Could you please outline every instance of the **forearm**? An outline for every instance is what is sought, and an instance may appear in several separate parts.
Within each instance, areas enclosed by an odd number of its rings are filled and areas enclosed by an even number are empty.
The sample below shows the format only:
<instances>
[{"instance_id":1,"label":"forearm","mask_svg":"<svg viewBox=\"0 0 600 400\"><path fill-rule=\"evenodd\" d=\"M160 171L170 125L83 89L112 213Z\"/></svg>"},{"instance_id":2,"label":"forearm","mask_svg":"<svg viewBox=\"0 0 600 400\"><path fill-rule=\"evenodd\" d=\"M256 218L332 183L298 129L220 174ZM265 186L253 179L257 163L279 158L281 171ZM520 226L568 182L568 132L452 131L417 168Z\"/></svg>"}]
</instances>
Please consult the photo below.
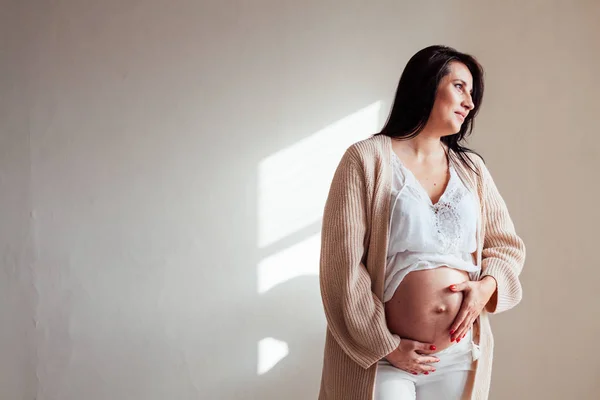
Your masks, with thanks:
<instances>
[{"instance_id":1,"label":"forearm","mask_svg":"<svg viewBox=\"0 0 600 400\"><path fill-rule=\"evenodd\" d=\"M362 265L353 271L355 276L346 276L340 279L340 274L326 268L322 269L321 280L321 292L329 330L340 345L349 356L363 368L367 368L394 350L399 344L400 340L398 336L391 333L387 326L383 304L372 292L370 286L370 280Z\"/></svg>"}]
</instances>

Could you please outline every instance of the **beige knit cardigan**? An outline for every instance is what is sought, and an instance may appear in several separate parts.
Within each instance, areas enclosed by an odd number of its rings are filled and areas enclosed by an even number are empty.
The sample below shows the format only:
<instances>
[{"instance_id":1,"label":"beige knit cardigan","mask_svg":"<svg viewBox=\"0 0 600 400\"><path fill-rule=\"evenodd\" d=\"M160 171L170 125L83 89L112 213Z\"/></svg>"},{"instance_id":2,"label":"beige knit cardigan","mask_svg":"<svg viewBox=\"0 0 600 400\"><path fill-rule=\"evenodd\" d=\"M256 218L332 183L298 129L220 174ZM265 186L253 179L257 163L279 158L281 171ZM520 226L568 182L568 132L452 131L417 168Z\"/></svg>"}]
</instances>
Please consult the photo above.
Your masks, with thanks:
<instances>
[{"instance_id":1,"label":"beige knit cardigan","mask_svg":"<svg viewBox=\"0 0 600 400\"><path fill-rule=\"evenodd\" d=\"M389 236L390 200L392 176L391 157L391 139L383 135L378 135L354 144L347 149L336 169L324 210L320 262L320 285L327 325L323 367L319 400L372 400L373 396L377 362L398 347L400 338L390 332L386 324L383 304L384 276ZM498 313L516 306L522 298L522 289L519 280L525 257L524 242L517 236L506 206L481 158L469 155L479 172L480 177L451 156L451 161L465 184L476 193L481 213L477 230L477 249L475 257L482 270L480 278L489 274L497 280L497 290L474 325L474 342L480 345L482 352L469 378L463 399L487 399L490 387L493 351L493 338L489 321L489 313Z\"/></svg>"}]
</instances>

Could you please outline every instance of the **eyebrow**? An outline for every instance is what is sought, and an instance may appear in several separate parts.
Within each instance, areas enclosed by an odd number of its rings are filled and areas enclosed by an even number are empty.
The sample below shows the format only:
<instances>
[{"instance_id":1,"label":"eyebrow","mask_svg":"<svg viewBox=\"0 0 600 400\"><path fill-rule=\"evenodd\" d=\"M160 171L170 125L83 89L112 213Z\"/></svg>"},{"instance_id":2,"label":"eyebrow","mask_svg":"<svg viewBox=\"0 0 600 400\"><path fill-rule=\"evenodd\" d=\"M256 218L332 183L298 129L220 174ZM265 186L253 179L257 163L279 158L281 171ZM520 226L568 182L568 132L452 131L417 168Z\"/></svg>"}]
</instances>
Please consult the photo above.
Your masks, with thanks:
<instances>
[{"instance_id":1,"label":"eyebrow","mask_svg":"<svg viewBox=\"0 0 600 400\"><path fill-rule=\"evenodd\" d=\"M460 79L456 79L456 80L461 82L464 86L468 87L467 83L464 80ZM472 94L473 94L473 89L471 89L469 93Z\"/></svg>"}]
</instances>

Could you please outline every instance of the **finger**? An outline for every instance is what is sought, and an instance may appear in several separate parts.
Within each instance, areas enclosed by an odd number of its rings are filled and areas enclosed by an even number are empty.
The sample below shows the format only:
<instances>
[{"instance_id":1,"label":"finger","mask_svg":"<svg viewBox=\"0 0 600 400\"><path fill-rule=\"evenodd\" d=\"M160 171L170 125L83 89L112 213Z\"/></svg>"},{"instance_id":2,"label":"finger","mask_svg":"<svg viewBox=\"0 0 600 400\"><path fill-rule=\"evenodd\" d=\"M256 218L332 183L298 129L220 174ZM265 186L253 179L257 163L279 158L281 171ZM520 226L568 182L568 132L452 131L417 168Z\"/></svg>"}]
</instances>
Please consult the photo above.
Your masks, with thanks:
<instances>
[{"instance_id":1,"label":"finger","mask_svg":"<svg viewBox=\"0 0 600 400\"><path fill-rule=\"evenodd\" d=\"M474 314L471 314L467 319L463 325L462 333L458 333L460 334L455 338L463 340L465 337L469 331L473 326Z\"/></svg>"},{"instance_id":2,"label":"finger","mask_svg":"<svg viewBox=\"0 0 600 400\"><path fill-rule=\"evenodd\" d=\"M436 371L436 367L429 365L425 364L420 366L419 371L420 372L425 374L428 375L428 374Z\"/></svg>"},{"instance_id":3,"label":"finger","mask_svg":"<svg viewBox=\"0 0 600 400\"><path fill-rule=\"evenodd\" d=\"M469 310L465 303L463 303L460 310L455 319L455 320L451 326L450 331L451 341L454 341L455 338L458 337L457 332L461 329L462 325L467 318L469 314Z\"/></svg>"},{"instance_id":4,"label":"finger","mask_svg":"<svg viewBox=\"0 0 600 400\"><path fill-rule=\"evenodd\" d=\"M418 354L431 354L437 351L436 347L434 344L430 343L426 343L415 341L414 342L414 350L418 352Z\"/></svg>"},{"instance_id":5,"label":"finger","mask_svg":"<svg viewBox=\"0 0 600 400\"><path fill-rule=\"evenodd\" d=\"M469 323L467 325L466 329L461 338L461 340L465 338L467 335L473 328L474 320L476 319L471 319Z\"/></svg>"},{"instance_id":6,"label":"finger","mask_svg":"<svg viewBox=\"0 0 600 400\"><path fill-rule=\"evenodd\" d=\"M466 323L466 318L463 322L456 330L451 336L451 341L456 342L458 343L462 337L464 331L464 327Z\"/></svg>"},{"instance_id":7,"label":"finger","mask_svg":"<svg viewBox=\"0 0 600 400\"><path fill-rule=\"evenodd\" d=\"M449 289L453 292L458 292L466 290L470 287L469 285L470 281L466 281L461 283L450 285Z\"/></svg>"},{"instance_id":8,"label":"finger","mask_svg":"<svg viewBox=\"0 0 600 400\"><path fill-rule=\"evenodd\" d=\"M462 341L465 337L466 337L470 330L471 328L472 330L472 323L468 328L466 332L465 332L461 338Z\"/></svg>"},{"instance_id":9,"label":"finger","mask_svg":"<svg viewBox=\"0 0 600 400\"><path fill-rule=\"evenodd\" d=\"M420 357L416 359L416 362L419 364L432 364L437 363L441 360L439 359L440 358L428 356L430 357Z\"/></svg>"},{"instance_id":10,"label":"finger","mask_svg":"<svg viewBox=\"0 0 600 400\"><path fill-rule=\"evenodd\" d=\"M472 325L473 317L474 313L469 311L467 315L464 319L461 324L457 327L455 331L451 336L451 341L454 341L463 337L464 335Z\"/></svg>"},{"instance_id":11,"label":"finger","mask_svg":"<svg viewBox=\"0 0 600 400\"><path fill-rule=\"evenodd\" d=\"M456 332L456 337L452 340L455 341L457 343L458 343L463 339L465 331L465 329L460 329L460 330Z\"/></svg>"},{"instance_id":12,"label":"finger","mask_svg":"<svg viewBox=\"0 0 600 400\"><path fill-rule=\"evenodd\" d=\"M455 334L455 339L457 343L464 338L470 328L471 328L472 324L472 315L469 315L469 316L460 327Z\"/></svg>"}]
</instances>

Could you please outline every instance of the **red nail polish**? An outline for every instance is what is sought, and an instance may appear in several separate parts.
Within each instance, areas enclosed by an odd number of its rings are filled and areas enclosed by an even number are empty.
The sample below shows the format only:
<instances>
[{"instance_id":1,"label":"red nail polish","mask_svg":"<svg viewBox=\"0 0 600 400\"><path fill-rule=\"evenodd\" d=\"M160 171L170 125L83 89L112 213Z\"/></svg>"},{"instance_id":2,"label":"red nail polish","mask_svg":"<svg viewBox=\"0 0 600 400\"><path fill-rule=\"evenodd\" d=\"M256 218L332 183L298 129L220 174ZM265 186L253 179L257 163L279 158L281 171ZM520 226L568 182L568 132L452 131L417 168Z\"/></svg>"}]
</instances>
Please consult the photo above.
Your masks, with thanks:
<instances>
[{"instance_id":1,"label":"red nail polish","mask_svg":"<svg viewBox=\"0 0 600 400\"><path fill-rule=\"evenodd\" d=\"M415 372L413 372L413 375L419 375Z\"/></svg>"},{"instance_id":2,"label":"red nail polish","mask_svg":"<svg viewBox=\"0 0 600 400\"><path fill-rule=\"evenodd\" d=\"M457 343L460 342L461 338L457 338L456 341Z\"/></svg>"},{"instance_id":3,"label":"red nail polish","mask_svg":"<svg viewBox=\"0 0 600 400\"><path fill-rule=\"evenodd\" d=\"M426 372L423 373L426 375L428 375L430 373L426 371Z\"/></svg>"},{"instance_id":4,"label":"red nail polish","mask_svg":"<svg viewBox=\"0 0 600 400\"><path fill-rule=\"evenodd\" d=\"M430 348L430 350L435 351L436 350L436 346L435 345L431 345Z\"/></svg>"},{"instance_id":5,"label":"red nail polish","mask_svg":"<svg viewBox=\"0 0 600 400\"><path fill-rule=\"evenodd\" d=\"M455 333L455 330L454 329L450 331L450 333L451 335Z\"/></svg>"},{"instance_id":6,"label":"red nail polish","mask_svg":"<svg viewBox=\"0 0 600 400\"><path fill-rule=\"evenodd\" d=\"M450 288L452 290L456 290L456 286L455 285L451 285Z\"/></svg>"},{"instance_id":7,"label":"red nail polish","mask_svg":"<svg viewBox=\"0 0 600 400\"><path fill-rule=\"evenodd\" d=\"M432 373L436 371L437 370L433 370L431 371Z\"/></svg>"}]
</instances>

